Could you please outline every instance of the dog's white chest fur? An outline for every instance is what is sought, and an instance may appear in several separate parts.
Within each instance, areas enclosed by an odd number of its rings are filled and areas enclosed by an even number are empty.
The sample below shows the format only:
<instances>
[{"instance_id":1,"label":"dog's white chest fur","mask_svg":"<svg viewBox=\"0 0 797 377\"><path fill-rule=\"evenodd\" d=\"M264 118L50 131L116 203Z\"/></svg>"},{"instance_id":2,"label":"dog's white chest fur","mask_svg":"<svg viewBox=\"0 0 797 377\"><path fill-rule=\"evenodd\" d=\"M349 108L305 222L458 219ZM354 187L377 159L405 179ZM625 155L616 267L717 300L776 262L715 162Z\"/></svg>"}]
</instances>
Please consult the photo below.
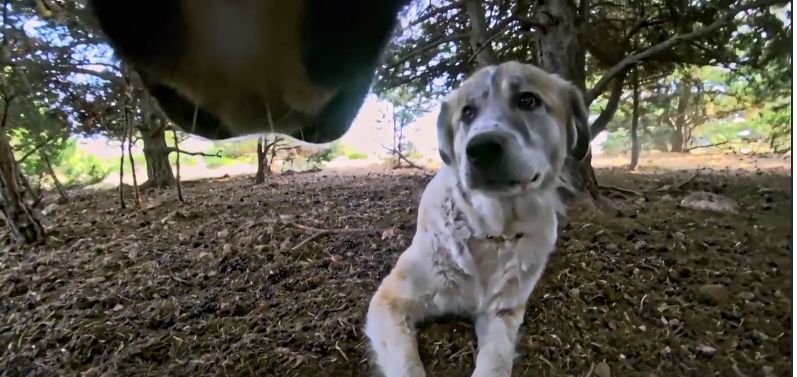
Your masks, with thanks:
<instances>
[{"instance_id":1,"label":"dog's white chest fur","mask_svg":"<svg viewBox=\"0 0 797 377\"><path fill-rule=\"evenodd\" d=\"M366 330L379 360L380 367L387 376L425 376L414 339L414 324L427 317L452 313L471 316L475 321L480 350L473 376L508 376L511 369L511 357L518 328L522 322L526 302L542 273L556 240L558 198L544 192L514 197L492 198L464 191L451 168L443 167L427 186L420 203L417 229L411 245L400 257L392 271L383 281L370 304Z\"/></svg>"},{"instance_id":2,"label":"dog's white chest fur","mask_svg":"<svg viewBox=\"0 0 797 377\"><path fill-rule=\"evenodd\" d=\"M554 246L556 235L556 209L544 206L537 200L519 200L509 199L502 201L475 196L468 196L455 185L451 172L444 169L430 184L422 204L423 210L429 211L429 224L420 224L415 240L421 247L412 249L428 251L429 255L416 255L422 259L428 258L439 281L432 286L440 287L434 293L432 312L454 312L473 315L486 311L496 311L521 305L529 295Z\"/></svg>"}]
</instances>

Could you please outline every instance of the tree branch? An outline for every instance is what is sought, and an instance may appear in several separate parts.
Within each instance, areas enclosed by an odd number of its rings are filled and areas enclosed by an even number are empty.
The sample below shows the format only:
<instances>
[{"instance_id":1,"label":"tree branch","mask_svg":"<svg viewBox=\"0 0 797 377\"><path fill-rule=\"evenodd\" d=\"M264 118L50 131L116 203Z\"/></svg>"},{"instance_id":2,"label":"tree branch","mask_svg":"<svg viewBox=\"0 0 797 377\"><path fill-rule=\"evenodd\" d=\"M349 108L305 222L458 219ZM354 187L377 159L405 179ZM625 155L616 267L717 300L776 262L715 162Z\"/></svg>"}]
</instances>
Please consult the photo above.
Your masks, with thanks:
<instances>
[{"instance_id":1,"label":"tree branch","mask_svg":"<svg viewBox=\"0 0 797 377\"><path fill-rule=\"evenodd\" d=\"M467 62L469 64L478 57L478 56L484 49L488 47L492 49L492 43L495 38L501 35L503 30L515 20L512 18L507 18L499 23L494 29L492 35L485 40L479 47L477 50L473 51L470 57ZM494 50L491 54L495 55Z\"/></svg>"},{"instance_id":2,"label":"tree branch","mask_svg":"<svg viewBox=\"0 0 797 377\"><path fill-rule=\"evenodd\" d=\"M729 143L728 141L722 141L724 142L720 142L706 145L695 146L687 148L684 149L685 152L689 152L693 150L704 148L708 148L720 146L725 145Z\"/></svg>"},{"instance_id":3,"label":"tree branch","mask_svg":"<svg viewBox=\"0 0 797 377\"><path fill-rule=\"evenodd\" d=\"M30 150L17 160L17 164L21 164L22 163L29 157L35 153L40 149L44 147L51 142L60 136L61 135L57 136L52 136L43 141L38 144L37 144Z\"/></svg>"},{"instance_id":4,"label":"tree branch","mask_svg":"<svg viewBox=\"0 0 797 377\"><path fill-rule=\"evenodd\" d=\"M549 22L543 22L540 18L535 16L531 18L520 15L514 15L510 18L513 20L517 20L523 27L524 31L530 31L524 29L532 29L530 28L539 29L545 29L550 26L553 26L553 23Z\"/></svg>"},{"instance_id":5,"label":"tree branch","mask_svg":"<svg viewBox=\"0 0 797 377\"><path fill-rule=\"evenodd\" d=\"M383 148L395 155L401 160L406 162L410 167L421 170L425 170L425 168L416 164L408 159L407 157L400 152L393 148L388 147L384 145L382 145Z\"/></svg>"},{"instance_id":6,"label":"tree branch","mask_svg":"<svg viewBox=\"0 0 797 377\"><path fill-rule=\"evenodd\" d=\"M457 1L452 3L445 6L440 7L436 7L433 5L431 5L425 9L423 13L413 20L409 25L409 27L415 26L427 21L427 20L440 14L446 12L460 8L462 5L462 1ZM430 10L427 12L425 11Z\"/></svg>"},{"instance_id":7,"label":"tree branch","mask_svg":"<svg viewBox=\"0 0 797 377\"><path fill-rule=\"evenodd\" d=\"M78 74L84 74L93 76L116 84L123 85L125 84L124 80L119 76L107 71L97 71L84 68L76 67L66 67L67 72Z\"/></svg>"},{"instance_id":8,"label":"tree branch","mask_svg":"<svg viewBox=\"0 0 797 377\"><path fill-rule=\"evenodd\" d=\"M173 147L163 148L159 150L168 153L176 152L178 153L193 156L215 157L219 157L219 158L223 157L221 150L217 150L216 154L212 154L201 152L192 152Z\"/></svg>"},{"instance_id":9,"label":"tree branch","mask_svg":"<svg viewBox=\"0 0 797 377\"><path fill-rule=\"evenodd\" d=\"M452 34L447 36L442 36L436 39L418 47L410 51L400 58L396 59L396 61L385 67L388 70L394 69L414 57L432 49L440 45L451 42L462 40L469 37L469 33L460 33L456 34Z\"/></svg>"},{"instance_id":10,"label":"tree branch","mask_svg":"<svg viewBox=\"0 0 797 377\"><path fill-rule=\"evenodd\" d=\"M615 76L632 65L679 44L700 38L714 32L730 23L738 13L748 10L773 5L782 1L779 0L759 0L733 9L707 26L685 34L679 34L674 36L643 51L626 57L609 69L588 93L586 102L589 104L605 90Z\"/></svg>"},{"instance_id":11,"label":"tree branch","mask_svg":"<svg viewBox=\"0 0 797 377\"><path fill-rule=\"evenodd\" d=\"M593 140L601 131L605 130L610 120L611 120L618 109L624 85L624 82L627 71L622 71L613 79L613 86L606 106L604 109L590 127L590 136Z\"/></svg>"}]
</instances>

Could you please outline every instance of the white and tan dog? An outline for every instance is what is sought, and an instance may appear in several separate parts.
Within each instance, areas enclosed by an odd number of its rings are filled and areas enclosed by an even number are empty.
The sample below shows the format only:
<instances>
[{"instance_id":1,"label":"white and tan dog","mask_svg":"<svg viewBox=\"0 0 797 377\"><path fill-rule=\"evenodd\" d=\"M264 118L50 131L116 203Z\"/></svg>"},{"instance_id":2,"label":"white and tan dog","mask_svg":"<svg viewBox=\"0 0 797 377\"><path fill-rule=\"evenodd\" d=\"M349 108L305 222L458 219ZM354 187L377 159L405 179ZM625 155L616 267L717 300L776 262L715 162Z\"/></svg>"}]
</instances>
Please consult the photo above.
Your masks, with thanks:
<instances>
[{"instance_id":1,"label":"white and tan dog","mask_svg":"<svg viewBox=\"0 0 797 377\"><path fill-rule=\"evenodd\" d=\"M441 156L446 164L428 184L420 202L416 233L410 246L399 258L395 267L382 282L371 301L367 316L366 333L370 340L379 370L387 377L410 377L426 376L419 356L414 325L422 319L448 313L466 314L474 318L478 345L474 376L510 376L516 339L524 315L526 303L541 275L557 239L557 216L564 210L557 190L564 185L563 165L568 152L576 159L583 159L589 148L587 113L579 90L571 84L534 66L513 62L479 69L442 103L437 126Z\"/></svg>"}]
</instances>

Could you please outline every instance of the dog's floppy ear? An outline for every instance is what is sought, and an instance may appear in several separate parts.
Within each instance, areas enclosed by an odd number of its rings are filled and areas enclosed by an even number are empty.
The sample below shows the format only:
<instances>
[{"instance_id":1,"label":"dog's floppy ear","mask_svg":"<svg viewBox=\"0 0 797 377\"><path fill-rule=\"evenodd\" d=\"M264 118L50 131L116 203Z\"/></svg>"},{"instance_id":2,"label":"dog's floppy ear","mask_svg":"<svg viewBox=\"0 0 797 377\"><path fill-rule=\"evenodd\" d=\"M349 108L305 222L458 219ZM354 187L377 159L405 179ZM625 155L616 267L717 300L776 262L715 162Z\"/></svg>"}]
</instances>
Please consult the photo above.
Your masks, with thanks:
<instances>
[{"instance_id":1,"label":"dog's floppy ear","mask_svg":"<svg viewBox=\"0 0 797 377\"><path fill-rule=\"evenodd\" d=\"M568 143L570 156L579 161L584 160L589 152L590 148L591 136L589 126L589 114L580 90L569 82L565 84L563 92L563 102L569 115Z\"/></svg>"},{"instance_id":2,"label":"dog's floppy ear","mask_svg":"<svg viewBox=\"0 0 797 377\"><path fill-rule=\"evenodd\" d=\"M450 165L454 162L453 145L453 131L451 123L451 114L450 105L445 101L441 103L439 114L437 120L437 125L438 147L441 158L446 165Z\"/></svg>"}]
</instances>

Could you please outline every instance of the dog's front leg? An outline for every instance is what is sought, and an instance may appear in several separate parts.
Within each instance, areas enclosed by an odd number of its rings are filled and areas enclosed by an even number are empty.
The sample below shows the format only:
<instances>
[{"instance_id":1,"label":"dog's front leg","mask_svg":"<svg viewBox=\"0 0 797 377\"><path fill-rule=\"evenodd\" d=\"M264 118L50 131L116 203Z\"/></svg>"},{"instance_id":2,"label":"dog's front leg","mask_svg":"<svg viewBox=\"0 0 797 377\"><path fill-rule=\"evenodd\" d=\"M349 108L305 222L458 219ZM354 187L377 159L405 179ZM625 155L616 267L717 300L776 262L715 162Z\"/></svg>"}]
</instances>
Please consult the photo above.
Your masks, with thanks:
<instances>
[{"instance_id":1,"label":"dog's front leg","mask_svg":"<svg viewBox=\"0 0 797 377\"><path fill-rule=\"evenodd\" d=\"M400 258L397 265L383 281L371 301L366 322L366 332L376 357L376 362L381 372L387 377L425 377L425 372L418 351L415 329L415 323L425 315L427 305L421 282L426 279L412 276L419 271L411 269L410 264Z\"/></svg>"},{"instance_id":2,"label":"dog's front leg","mask_svg":"<svg viewBox=\"0 0 797 377\"><path fill-rule=\"evenodd\" d=\"M521 306L513 309L503 309L496 312L482 313L476 319L476 329L478 344L478 351L475 369L471 377L507 377L511 375L516 340L518 331L523 319L525 308Z\"/></svg>"}]
</instances>

